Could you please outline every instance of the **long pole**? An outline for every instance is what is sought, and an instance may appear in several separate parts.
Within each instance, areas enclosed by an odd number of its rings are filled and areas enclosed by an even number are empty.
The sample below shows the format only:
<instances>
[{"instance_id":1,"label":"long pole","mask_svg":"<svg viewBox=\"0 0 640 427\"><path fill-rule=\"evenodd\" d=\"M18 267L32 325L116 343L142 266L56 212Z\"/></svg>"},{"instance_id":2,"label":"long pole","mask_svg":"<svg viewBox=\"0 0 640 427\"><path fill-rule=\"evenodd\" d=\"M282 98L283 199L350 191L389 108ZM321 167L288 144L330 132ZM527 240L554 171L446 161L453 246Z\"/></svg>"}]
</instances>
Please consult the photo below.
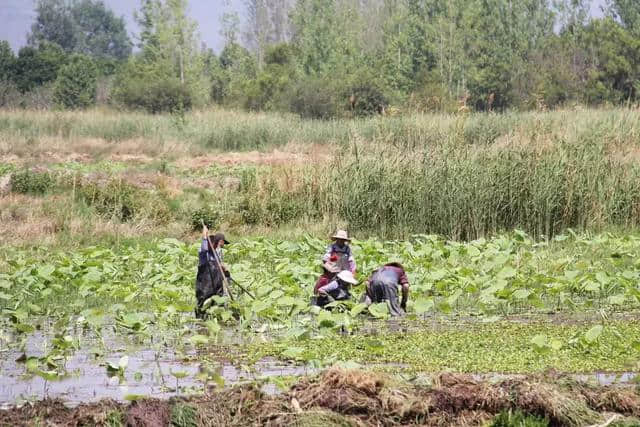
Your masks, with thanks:
<instances>
[{"instance_id":1,"label":"long pole","mask_svg":"<svg viewBox=\"0 0 640 427\"><path fill-rule=\"evenodd\" d=\"M255 300L255 296L251 293L245 288L232 278L229 279L234 283L243 291L249 296L253 299Z\"/></svg>"}]
</instances>

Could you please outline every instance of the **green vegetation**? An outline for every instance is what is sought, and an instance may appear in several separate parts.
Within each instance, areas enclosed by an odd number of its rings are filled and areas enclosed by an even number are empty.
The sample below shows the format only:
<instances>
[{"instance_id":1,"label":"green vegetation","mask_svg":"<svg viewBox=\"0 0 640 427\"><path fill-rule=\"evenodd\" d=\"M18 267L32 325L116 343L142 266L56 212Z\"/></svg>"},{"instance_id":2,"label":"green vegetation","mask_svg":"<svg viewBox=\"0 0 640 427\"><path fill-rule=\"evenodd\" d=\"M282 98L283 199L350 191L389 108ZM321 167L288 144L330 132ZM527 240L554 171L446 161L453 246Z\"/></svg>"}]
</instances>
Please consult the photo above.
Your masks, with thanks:
<instances>
[{"instance_id":1,"label":"green vegetation","mask_svg":"<svg viewBox=\"0 0 640 427\"><path fill-rule=\"evenodd\" d=\"M34 45L38 45L44 42L56 43L67 52L84 54L99 59L123 60L127 58L131 53L132 44L127 33L124 19L116 16L102 1L92 0L82 0L71 2L56 0L38 0L36 4L36 18L29 35L29 42Z\"/></svg>"},{"instance_id":2,"label":"green vegetation","mask_svg":"<svg viewBox=\"0 0 640 427\"><path fill-rule=\"evenodd\" d=\"M139 49L134 55L123 23L99 1L39 0L29 43L16 54L0 41L0 106L49 108L53 102L74 112L0 109L0 345L12 373L43 385L75 375L76 358L99 366L110 386L154 382L162 391L183 396L212 387L225 388L225 365L233 363L238 379L250 378L255 386L167 402L147 400L137 390L123 397L136 403L126 408L112 402L74 410L27 405L1 424L18 425L17 419L37 420L81 414L85 424L237 425L250 419L257 424L292 425L426 424L587 425L605 422L603 410L621 415L608 425L636 423L640 398L629 388L598 393L561 375L548 384L540 378L565 373L640 371L640 237L636 231L640 225L640 112L631 106L638 101L640 52L637 30L640 10L634 2L611 0L602 18L587 19L585 2L528 0L377 1L299 0L295 2L246 1L245 32L234 14L224 13L225 47L219 54L202 48L186 0L143 0L136 18L141 29ZM328 235L337 228L349 229L361 284L353 288L354 300L332 303L326 311L309 304ZM232 296L212 297L205 305L207 319L194 319L194 287L201 222L230 236L224 255L233 277ZM405 318L390 320L387 304L360 304L364 281L375 268L389 261L404 264L412 289ZM260 363L284 363L302 369L363 365L400 376L334 369L297 381L283 400L263 396L255 385L269 383L285 390L298 379L291 371L272 379L261 378ZM459 372L529 374L485 384ZM142 352L151 354L158 373L144 372ZM97 103L150 112L126 112L104 107L80 111ZM197 374L174 364L198 362ZM602 106L585 110L577 103Z\"/></svg>"},{"instance_id":3,"label":"green vegetation","mask_svg":"<svg viewBox=\"0 0 640 427\"><path fill-rule=\"evenodd\" d=\"M178 427L197 427L197 421L198 417L197 413L197 409L192 406L185 404L178 403L174 405L171 409L171 426Z\"/></svg>"},{"instance_id":4,"label":"green vegetation","mask_svg":"<svg viewBox=\"0 0 640 427\"><path fill-rule=\"evenodd\" d=\"M10 181L11 189L14 193L41 195L52 189L55 183L53 178L48 172L26 169L12 173Z\"/></svg>"},{"instance_id":5,"label":"green vegetation","mask_svg":"<svg viewBox=\"0 0 640 427\"><path fill-rule=\"evenodd\" d=\"M523 413L519 410L514 411L508 410L510 411L504 411L496 416L490 425L490 427L545 427L549 425L549 420L532 415Z\"/></svg>"},{"instance_id":6,"label":"green vegetation","mask_svg":"<svg viewBox=\"0 0 640 427\"><path fill-rule=\"evenodd\" d=\"M591 105L620 105L637 102L640 73L640 46L636 30L640 7L630 0L609 0L600 17L589 16L589 1L503 0L443 1L439 0L361 1L356 4L344 0L244 1L244 10L227 9L222 15L223 50L216 53L202 45L196 23L189 15L189 0L141 1L135 16L140 31L139 50L133 54L124 19L116 17L101 1L38 0L35 21L28 36L28 44L15 55L5 44L0 50L0 105L52 107L47 83L56 79L64 55L79 53L91 57L101 77L101 103L114 103L127 108L158 112L183 112L193 107L215 104L253 111L281 111L319 119L419 112L542 110L581 103ZM55 46L63 56L42 52L44 46ZM28 97L15 92L16 87Z\"/></svg>"},{"instance_id":7,"label":"green vegetation","mask_svg":"<svg viewBox=\"0 0 640 427\"><path fill-rule=\"evenodd\" d=\"M339 361L353 361L366 365L378 365L382 370L416 372L437 372L446 371L476 373L483 372L516 373L534 373L554 369L561 372L634 371L638 369L640 336L640 329L637 321L607 323L602 330L592 324L550 323L540 323L524 321L486 323L460 320L450 325L434 325L428 322L419 324L417 328L409 327L409 332L400 331L391 332L382 327L372 333L337 338L331 335L313 340L286 340L256 346L251 350L261 357L268 356L315 363L322 365ZM540 340L551 343L544 347L539 345ZM592 331L601 331L594 339Z\"/></svg>"},{"instance_id":8,"label":"green vegetation","mask_svg":"<svg viewBox=\"0 0 640 427\"><path fill-rule=\"evenodd\" d=\"M93 62L88 57L80 55L74 55L69 58L69 62L60 68L55 84L54 93L54 98L55 102L62 106L70 109L85 108L95 104L97 77L97 70Z\"/></svg>"},{"instance_id":9,"label":"green vegetation","mask_svg":"<svg viewBox=\"0 0 640 427\"><path fill-rule=\"evenodd\" d=\"M121 427L124 425L123 422L123 413L118 410L112 410L106 414L106 418L104 422L107 427Z\"/></svg>"},{"instance_id":10,"label":"green vegetation","mask_svg":"<svg viewBox=\"0 0 640 427\"><path fill-rule=\"evenodd\" d=\"M596 232L614 229L632 229L638 226L640 169L636 161L640 118L636 111L619 109L538 113L474 114L463 116L429 115L322 122L275 114L249 114L214 110L176 115L123 114L109 111L27 114L7 111L0 113L0 137L6 142L6 151L24 158L11 167L49 157L53 145L57 157L85 155L82 161L44 164L38 169L16 174L13 180L51 177L49 188L57 197L44 197L43 202L64 207L53 210L58 230L66 230L74 219L109 221L113 224L146 224L147 228L166 227L159 233L178 238L198 227L201 218L233 232L243 233L262 228L314 229L328 234L339 224L362 236L399 237L428 232L456 240L470 240L518 229L538 239L564 233L567 229ZM131 151L135 161L109 161L123 150ZM219 154L217 150L259 150L266 154ZM25 182L13 190L19 193L43 193ZM284 150L284 154L273 160L269 150ZM254 164L243 163L244 156ZM239 163L225 168L227 162Z\"/></svg>"},{"instance_id":11,"label":"green vegetation","mask_svg":"<svg viewBox=\"0 0 640 427\"><path fill-rule=\"evenodd\" d=\"M181 328L193 321L194 294L193 289L197 242L190 246L171 239L113 249L94 247L74 251L22 250L4 251L0 279L3 325L16 335L18 346L25 335L45 326L45 319L56 324L52 353L34 361L31 371L48 375L39 362L63 368L49 358L76 350L69 324L78 323L99 333L114 322L117 332L136 335L144 341L161 331L167 336L154 340L155 346L168 339L177 350L215 342L223 326L233 327L240 331L272 332L274 342L246 350L250 359L272 354L285 358L324 364L339 360L405 363L414 370L438 371L447 368L468 372L494 371L519 372L539 371L553 367L563 371L636 369L640 327L633 321L601 320L596 310L609 314L637 310L640 300L636 262L640 238L603 235L593 237L559 236L553 243L535 242L522 233L466 243L447 243L434 237L418 236L404 242L356 241L353 245L363 280L368 272L392 258L404 262L412 282L408 321L409 334L385 332L371 338L361 318L388 318L385 304L368 307L357 303L358 287L355 300L339 304L331 313L308 305L324 242L308 237L298 241L238 240L228 248L226 260L233 265L233 278L256 295L255 301L232 285L235 301L216 297L207 322L205 332ZM471 316L483 322L460 330L442 325L432 330L413 330L414 326L429 327L432 320L445 321L452 316ZM567 324L538 323L536 315L554 312L569 319ZM533 316L530 323L495 323L503 315ZM592 313L584 325L569 320L578 313ZM358 333L354 336L339 338L333 333L342 330Z\"/></svg>"}]
</instances>

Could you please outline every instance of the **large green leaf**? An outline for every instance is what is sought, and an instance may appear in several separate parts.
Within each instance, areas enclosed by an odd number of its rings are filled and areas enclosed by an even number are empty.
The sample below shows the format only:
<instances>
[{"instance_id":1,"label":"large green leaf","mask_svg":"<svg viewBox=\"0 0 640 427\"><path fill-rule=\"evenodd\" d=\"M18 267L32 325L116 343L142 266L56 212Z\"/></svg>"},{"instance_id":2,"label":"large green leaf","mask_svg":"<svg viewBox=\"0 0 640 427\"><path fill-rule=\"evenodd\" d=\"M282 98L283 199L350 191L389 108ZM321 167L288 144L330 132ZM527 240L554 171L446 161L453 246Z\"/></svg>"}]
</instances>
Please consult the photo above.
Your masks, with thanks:
<instances>
[{"instance_id":1,"label":"large green leaf","mask_svg":"<svg viewBox=\"0 0 640 427\"><path fill-rule=\"evenodd\" d=\"M603 326L601 325L596 325L591 328L586 332L584 336L586 341L589 343L593 343L599 338L603 331Z\"/></svg>"}]
</instances>

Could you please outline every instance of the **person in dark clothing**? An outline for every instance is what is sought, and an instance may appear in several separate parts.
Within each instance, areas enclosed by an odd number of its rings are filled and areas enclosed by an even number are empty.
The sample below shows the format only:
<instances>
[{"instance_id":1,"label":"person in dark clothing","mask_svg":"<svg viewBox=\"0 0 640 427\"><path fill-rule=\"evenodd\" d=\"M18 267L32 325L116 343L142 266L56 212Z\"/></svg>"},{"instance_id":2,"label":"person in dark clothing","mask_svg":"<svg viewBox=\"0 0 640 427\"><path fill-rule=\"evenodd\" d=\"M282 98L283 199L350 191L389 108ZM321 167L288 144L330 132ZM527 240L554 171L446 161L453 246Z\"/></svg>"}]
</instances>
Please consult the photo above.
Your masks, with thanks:
<instances>
[{"instance_id":1,"label":"person in dark clothing","mask_svg":"<svg viewBox=\"0 0 640 427\"><path fill-rule=\"evenodd\" d=\"M224 281L223 274L230 279L230 274L223 261L223 253L222 249L224 245L229 243L225 238L224 234L218 233L212 236L208 236L208 230L206 226L203 229L203 237L201 247L199 251L199 262L195 285L196 291L197 306L195 312L197 318L203 318L204 314L203 305L205 301L215 295L223 297L225 295L223 283ZM208 243L211 239L211 244Z\"/></svg>"},{"instance_id":2,"label":"person in dark clothing","mask_svg":"<svg viewBox=\"0 0 640 427\"><path fill-rule=\"evenodd\" d=\"M351 286L357 284L357 281L351 272L347 270L343 270L330 282L327 284L318 288L317 306L323 307L332 302L342 300L347 300L351 298L350 290Z\"/></svg>"},{"instance_id":3,"label":"person in dark clothing","mask_svg":"<svg viewBox=\"0 0 640 427\"><path fill-rule=\"evenodd\" d=\"M365 302L369 305L373 303L387 302L391 316L401 316L405 314L409 291L409 282L403 266L395 262L386 264L375 271L367 281ZM398 286L402 287L402 300L398 305Z\"/></svg>"}]
</instances>

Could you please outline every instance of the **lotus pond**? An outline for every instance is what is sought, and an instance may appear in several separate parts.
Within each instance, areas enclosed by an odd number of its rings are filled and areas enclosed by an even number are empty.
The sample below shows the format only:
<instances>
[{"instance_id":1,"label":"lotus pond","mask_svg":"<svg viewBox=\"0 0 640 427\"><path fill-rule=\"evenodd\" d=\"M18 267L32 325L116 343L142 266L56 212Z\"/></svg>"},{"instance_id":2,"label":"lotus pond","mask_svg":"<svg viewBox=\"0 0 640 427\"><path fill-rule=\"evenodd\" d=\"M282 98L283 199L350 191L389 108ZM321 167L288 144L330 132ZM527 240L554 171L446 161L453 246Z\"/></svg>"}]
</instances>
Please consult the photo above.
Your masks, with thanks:
<instances>
[{"instance_id":1,"label":"lotus pond","mask_svg":"<svg viewBox=\"0 0 640 427\"><path fill-rule=\"evenodd\" d=\"M42 248L3 248L0 260L0 384L0 404L55 395L73 403L107 397L136 400L142 395L163 396L196 393L242 381L258 381L273 391L287 387L292 378L335 363L369 365L378 370L411 375L448 370L475 373L521 373L554 370L577 373L626 372L629 379L640 370L640 236L631 235L571 233L540 242L518 232L465 243L451 242L430 235L417 235L403 241L362 240L352 243L361 280L383 262L400 261L406 266L412 287L406 318L390 320L384 303L367 307L357 302L362 287L356 287L354 301L337 303L332 311L322 311L308 304L326 241L308 236L290 241L263 238L240 240L229 246L225 256L235 280L256 295L255 301L231 284L234 300L217 299L206 322L194 319L194 287L198 242L186 243L172 239L124 244L117 247L89 247L71 251Z\"/></svg>"}]
</instances>

